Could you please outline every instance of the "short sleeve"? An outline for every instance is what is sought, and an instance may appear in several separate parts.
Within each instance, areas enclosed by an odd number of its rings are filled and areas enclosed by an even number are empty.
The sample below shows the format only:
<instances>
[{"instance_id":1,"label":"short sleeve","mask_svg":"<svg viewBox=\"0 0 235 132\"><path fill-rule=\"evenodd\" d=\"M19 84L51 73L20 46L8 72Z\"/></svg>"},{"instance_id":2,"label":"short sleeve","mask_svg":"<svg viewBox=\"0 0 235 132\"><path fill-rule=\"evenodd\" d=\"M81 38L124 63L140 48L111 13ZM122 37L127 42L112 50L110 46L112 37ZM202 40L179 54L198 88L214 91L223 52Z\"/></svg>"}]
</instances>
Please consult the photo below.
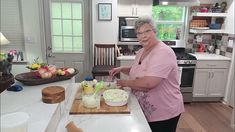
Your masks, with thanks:
<instances>
[{"instance_id":1,"label":"short sleeve","mask_svg":"<svg viewBox=\"0 0 235 132\"><path fill-rule=\"evenodd\" d=\"M145 76L153 76L163 78L167 78L170 73L171 72L173 68L173 64L172 62L174 61L171 55L164 53L158 53L160 54L155 54L150 56L148 59L148 64L146 70L146 72Z\"/></svg>"}]
</instances>

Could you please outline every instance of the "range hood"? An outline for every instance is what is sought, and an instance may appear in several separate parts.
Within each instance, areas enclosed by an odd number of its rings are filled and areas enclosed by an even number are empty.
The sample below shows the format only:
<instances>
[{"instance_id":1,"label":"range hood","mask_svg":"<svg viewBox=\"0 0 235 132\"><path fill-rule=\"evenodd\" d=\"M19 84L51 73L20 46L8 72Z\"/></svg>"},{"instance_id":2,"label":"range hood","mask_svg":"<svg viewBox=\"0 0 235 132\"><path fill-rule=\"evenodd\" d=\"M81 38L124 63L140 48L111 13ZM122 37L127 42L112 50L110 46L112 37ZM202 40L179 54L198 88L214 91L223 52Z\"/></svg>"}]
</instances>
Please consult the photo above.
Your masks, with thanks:
<instances>
[{"instance_id":1,"label":"range hood","mask_svg":"<svg viewBox=\"0 0 235 132\"><path fill-rule=\"evenodd\" d=\"M187 6L199 6L200 5L200 1L198 0L153 0L153 5L172 5Z\"/></svg>"}]
</instances>

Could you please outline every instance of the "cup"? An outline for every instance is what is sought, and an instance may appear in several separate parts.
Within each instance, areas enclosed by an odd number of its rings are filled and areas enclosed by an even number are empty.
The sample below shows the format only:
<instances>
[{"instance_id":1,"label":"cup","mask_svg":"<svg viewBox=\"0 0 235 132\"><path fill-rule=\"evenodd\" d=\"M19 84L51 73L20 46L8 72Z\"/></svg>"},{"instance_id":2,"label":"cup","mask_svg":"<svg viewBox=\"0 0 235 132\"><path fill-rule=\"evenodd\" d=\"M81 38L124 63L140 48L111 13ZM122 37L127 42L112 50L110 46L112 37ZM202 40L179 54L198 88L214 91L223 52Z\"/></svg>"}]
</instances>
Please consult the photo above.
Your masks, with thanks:
<instances>
[{"instance_id":1,"label":"cup","mask_svg":"<svg viewBox=\"0 0 235 132\"><path fill-rule=\"evenodd\" d=\"M215 53L218 55L220 55L220 49L216 49Z\"/></svg>"}]
</instances>

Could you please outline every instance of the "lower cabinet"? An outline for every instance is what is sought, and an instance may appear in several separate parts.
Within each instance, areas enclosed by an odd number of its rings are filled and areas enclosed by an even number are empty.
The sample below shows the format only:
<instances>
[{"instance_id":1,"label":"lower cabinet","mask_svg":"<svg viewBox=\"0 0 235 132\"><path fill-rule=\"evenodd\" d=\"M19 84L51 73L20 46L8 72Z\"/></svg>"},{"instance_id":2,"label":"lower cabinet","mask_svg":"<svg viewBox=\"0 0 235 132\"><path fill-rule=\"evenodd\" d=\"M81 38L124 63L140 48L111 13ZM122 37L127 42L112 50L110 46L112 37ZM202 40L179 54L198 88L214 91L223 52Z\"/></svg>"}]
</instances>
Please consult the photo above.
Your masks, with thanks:
<instances>
[{"instance_id":1,"label":"lower cabinet","mask_svg":"<svg viewBox=\"0 0 235 132\"><path fill-rule=\"evenodd\" d=\"M225 93L227 79L229 66L230 65L230 61L206 61L199 61L198 59L196 66L194 77L193 93L193 97L224 97Z\"/></svg>"},{"instance_id":2,"label":"lower cabinet","mask_svg":"<svg viewBox=\"0 0 235 132\"><path fill-rule=\"evenodd\" d=\"M193 97L224 97L226 85L227 77L227 69L196 69L195 71L193 93Z\"/></svg>"}]
</instances>

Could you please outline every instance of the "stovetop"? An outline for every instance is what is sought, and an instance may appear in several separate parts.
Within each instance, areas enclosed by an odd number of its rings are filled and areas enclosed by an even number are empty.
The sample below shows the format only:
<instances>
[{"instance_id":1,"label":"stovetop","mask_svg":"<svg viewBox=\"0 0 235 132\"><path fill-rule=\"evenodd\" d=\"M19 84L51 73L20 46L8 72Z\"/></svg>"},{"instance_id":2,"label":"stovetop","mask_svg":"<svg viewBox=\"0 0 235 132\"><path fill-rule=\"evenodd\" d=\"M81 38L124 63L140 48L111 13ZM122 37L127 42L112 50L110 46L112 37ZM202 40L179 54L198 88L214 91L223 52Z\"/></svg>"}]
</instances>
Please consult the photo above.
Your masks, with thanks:
<instances>
[{"instance_id":1,"label":"stovetop","mask_svg":"<svg viewBox=\"0 0 235 132\"><path fill-rule=\"evenodd\" d=\"M193 56L185 52L185 48L173 48L174 51L176 55L177 59L177 64L190 65L195 65L196 63L196 59L197 61L196 57Z\"/></svg>"},{"instance_id":2,"label":"stovetop","mask_svg":"<svg viewBox=\"0 0 235 132\"><path fill-rule=\"evenodd\" d=\"M193 56L187 53L175 53L177 58L177 60L196 60L196 57Z\"/></svg>"}]
</instances>

